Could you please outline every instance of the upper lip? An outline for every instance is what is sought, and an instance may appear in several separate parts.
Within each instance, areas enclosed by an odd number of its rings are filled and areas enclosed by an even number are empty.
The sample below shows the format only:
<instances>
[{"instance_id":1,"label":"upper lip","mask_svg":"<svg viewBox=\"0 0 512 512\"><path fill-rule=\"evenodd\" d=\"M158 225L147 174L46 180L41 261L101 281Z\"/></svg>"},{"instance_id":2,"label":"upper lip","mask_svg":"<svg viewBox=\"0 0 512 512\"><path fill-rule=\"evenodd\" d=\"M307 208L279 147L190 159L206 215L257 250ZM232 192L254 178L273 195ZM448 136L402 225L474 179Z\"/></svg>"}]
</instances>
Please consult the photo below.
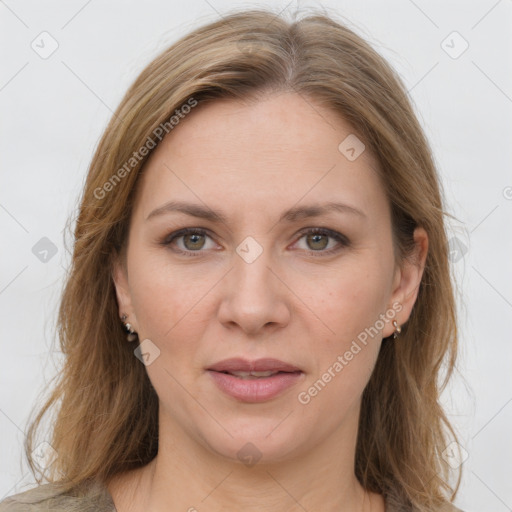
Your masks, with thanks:
<instances>
[{"instance_id":1,"label":"upper lip","mask_svg":"<svg viewBox=\"0 0 512 512\"><path fill-rule=\"evenodd\" d=\"M244 371L249 372L270 371L295 372L302 371L298 367L273 358L264 358L251 361L241 358L231 358L220 361L209 367L206 369L221 372Z\"/></svg>"}]
</instances>

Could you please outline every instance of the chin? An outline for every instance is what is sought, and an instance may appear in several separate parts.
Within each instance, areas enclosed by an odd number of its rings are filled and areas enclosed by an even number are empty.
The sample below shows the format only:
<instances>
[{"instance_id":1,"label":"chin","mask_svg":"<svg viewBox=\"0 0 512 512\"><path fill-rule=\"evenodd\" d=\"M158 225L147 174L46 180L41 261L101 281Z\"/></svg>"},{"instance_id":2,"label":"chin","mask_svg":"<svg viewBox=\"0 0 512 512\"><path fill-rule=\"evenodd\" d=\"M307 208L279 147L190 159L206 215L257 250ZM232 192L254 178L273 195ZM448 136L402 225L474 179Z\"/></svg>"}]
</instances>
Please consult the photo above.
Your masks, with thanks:
<instances>
[{"instance_id":1,"label":"chin","mask_svg":"<svg viewBox=\"0 0 512 512\"><path fill-rule=\"evenodd\" d=\"M270 464L284 461L297 455L298 451L304 448L304 441L296 434L300 431L304 436L304 425L297 426L295 430L291 424L286 429L282 423L282 418L269 419L248 423L246 420L237 424L223 424L227 431L231 433L232 437L224 431L222 437L211 438L211 430L203 436L209 450L227 459L241 463L249 467L255 464Z\"/></svg>"}]
</instances>

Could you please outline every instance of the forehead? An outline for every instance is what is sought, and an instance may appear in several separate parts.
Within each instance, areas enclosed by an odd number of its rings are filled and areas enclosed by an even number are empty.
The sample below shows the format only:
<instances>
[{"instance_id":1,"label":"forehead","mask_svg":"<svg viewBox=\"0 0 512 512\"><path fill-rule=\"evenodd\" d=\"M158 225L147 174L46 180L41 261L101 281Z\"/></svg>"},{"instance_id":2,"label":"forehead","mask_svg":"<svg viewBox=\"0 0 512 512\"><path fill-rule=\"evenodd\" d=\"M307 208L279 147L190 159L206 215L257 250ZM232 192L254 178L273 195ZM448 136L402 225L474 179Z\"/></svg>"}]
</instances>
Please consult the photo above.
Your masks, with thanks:
<instances>
[{"instance_id":1,"label":"forehead","mask_svg":"<svg viewBox=\"0 0 512 512\"><path fill-rule=\"evenodd\" d=\"M284 206L296 203L303 198L312 202L344 200L362 209L385 207L386 200L377 171L377 162L355 134L353 128L336 113L301 95L293 93L274 93L260 100L248 102L226 99L200 104L169 133L155 150L146 164L140 184L136 205L146 217L153 208L171 199L202 201L211 206L259 209L279 205Z\"/></svg>"},{"instance_id":2,"label":"forehead","mask_svg":"<svg viewBox=\"0 0 512 512\"><path fill-rule=\"evenodd\" d=\"M297 156L307 156L308 161L318 160L322 162L329 158L334 161L341 156L339 145L348 135L355 136L354 130L340 115L302 94L285 92L269 94L258 100L243 101L224 98L198 105L189 115L185 116L155 151L155 157L169 149L177 157L186 155L189 160L202 158L202 152L207 150L210 157L227 155L247 165L254 156L260 159L269 157L274 161L288 160ZM368 165L373 158L366 150L361 156ZM201 151L189 151L194 146Z\"/></svg>"}]
</instances>

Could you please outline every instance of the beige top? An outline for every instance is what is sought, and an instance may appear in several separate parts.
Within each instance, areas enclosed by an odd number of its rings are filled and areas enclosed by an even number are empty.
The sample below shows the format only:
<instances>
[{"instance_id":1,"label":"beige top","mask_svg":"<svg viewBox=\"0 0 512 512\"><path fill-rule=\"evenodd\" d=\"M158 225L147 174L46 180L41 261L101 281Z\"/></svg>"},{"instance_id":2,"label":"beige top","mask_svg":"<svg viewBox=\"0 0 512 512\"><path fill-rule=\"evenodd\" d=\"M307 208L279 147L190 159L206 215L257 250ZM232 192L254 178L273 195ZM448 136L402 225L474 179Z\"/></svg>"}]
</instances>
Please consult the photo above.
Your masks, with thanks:
<instances>
[{"instance_id":1,"label":"beige top","mask_svg":"<svg viewBox=\"0 0 512 512\"><path fill-rule=\"evenodd\" d=\"M0 512L96 512L117 512L110 494L107 487L97 482L88 485L84 484L74 492L70 491L64 494L60 492L56 485L48 483L8 497L0 503Z\"/></svg>"},{"instance_id":2,"label":"beige top","mask_svg":"<svg viewBox=\"0 0 512 512\"><path fill-rule=\"evenodd\" d=\"M106 486L98 482L87 485L83 484L77 491L61 494L55 484L44 484L37 487L8 497L0 503L0 512L117 512L111 495ZM387 500L386 505L386 512L413 512L401 506L392 500ZM448 506L443 512L463 512L456 508Z\"/></svg>"}]
</instances>

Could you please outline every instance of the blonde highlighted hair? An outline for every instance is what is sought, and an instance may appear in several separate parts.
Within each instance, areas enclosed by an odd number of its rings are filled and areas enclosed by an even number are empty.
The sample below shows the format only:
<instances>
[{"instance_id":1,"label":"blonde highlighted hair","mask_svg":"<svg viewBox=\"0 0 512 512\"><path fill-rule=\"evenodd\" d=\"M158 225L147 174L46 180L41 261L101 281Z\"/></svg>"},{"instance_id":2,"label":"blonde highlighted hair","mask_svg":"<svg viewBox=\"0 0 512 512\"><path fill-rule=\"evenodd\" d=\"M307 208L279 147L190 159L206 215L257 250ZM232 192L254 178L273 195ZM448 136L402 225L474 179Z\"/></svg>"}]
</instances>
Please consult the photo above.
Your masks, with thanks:
<instances>
[{"instance_id":1,"label":"blonde highlighted hair","mask_svg":"<svg viewBox=\"0 0 512 512\"><path fill-rule=\"evenodd\" d=\"M233 13L193 31L160 54L140 74L122 100L95 151L82 194L75 230L72 261L59 309L58 334L65 362L49 397L29 425L25 448L29 463L39 483L45 479L68 488L92 479L107 483L115 474L147 464L155 457L158 447L158 398L141 363L135 358L120 321L112 274L112 263L125 246L131 212L140 173L152 149L126 166L135 152L149 143L172 115L192 98L199 104L221 98L255 99L270 91L292 91L331 109L349 122L379 163L379 172L391 206L394 242L398 259L407 258L414 244L412 236L415 226L422 226L429 236L429 250L416 304L398 340L383 340L376 367L363 394L354 472L364 488L380 493L415 511L440 510L452 501L460 482L460 473L455 485L450 484L449 466L442 460L442 451L456 436L440 404L440 395L454 368L457 350L457 333L454 295L449 265L441 190L431 151L399 77L374 49L345 25L319 12L290 22L265 9ZM49 441L59 455L46 474L41 474L31 455L44 415L54 408L57 412Z\"/></svg>"}]
</instances>

